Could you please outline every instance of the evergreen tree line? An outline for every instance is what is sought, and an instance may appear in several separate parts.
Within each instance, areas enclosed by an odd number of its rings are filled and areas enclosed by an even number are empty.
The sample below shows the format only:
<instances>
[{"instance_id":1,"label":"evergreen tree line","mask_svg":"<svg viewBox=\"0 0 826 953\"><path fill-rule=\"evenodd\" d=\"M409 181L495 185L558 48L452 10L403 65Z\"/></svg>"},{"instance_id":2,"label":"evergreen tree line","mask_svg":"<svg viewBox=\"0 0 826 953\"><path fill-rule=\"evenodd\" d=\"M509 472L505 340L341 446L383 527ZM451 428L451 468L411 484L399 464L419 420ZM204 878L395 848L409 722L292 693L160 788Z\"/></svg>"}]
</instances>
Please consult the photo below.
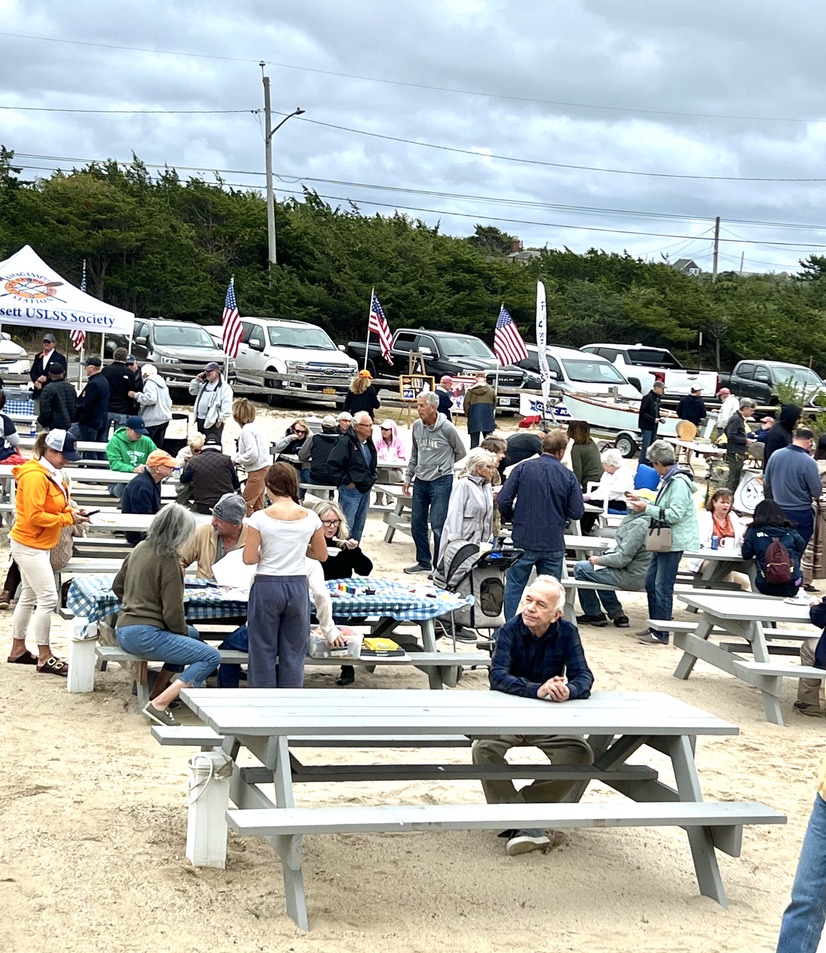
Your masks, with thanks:
<instances>
[{"instance_id":1,"label":"evergreen tree line","mask_svg":"<svg viewBox=\"0 0 826 953\"><path fill-rule=\"evenodd\" d=\"M662 263L648 263L627 254L545 248L525 264L510 261L512 237L496 228L480 226L468 237L451 237L417 219L400 214L365 216L356 205L332 207L310 190L277 206L278 266L267 269L266 203L260 194L194 178L183 181L173 168L152 175L136 156L127 168L111 161L33 181L24 181L10 151L0 146L0 261L27 244L69 281L79 284L85 258L89 294L145 317L161 315L212 325L219 324L227 285L234 273L240 313L303 320L321 324L338 344L365 337L371 287L375 287L391 327L421 327L473 333L491 342L500 303L507 307L527 341L533 340L536 279L546 283L550 343L575 347L594 342L643 343L671 348L689 366L726 369L739 359L752 357L806 364L826 373L826 257L809 256L795 276L720 274L713 284L709 276L689 277Z\"/></svg>"}]
</instances>

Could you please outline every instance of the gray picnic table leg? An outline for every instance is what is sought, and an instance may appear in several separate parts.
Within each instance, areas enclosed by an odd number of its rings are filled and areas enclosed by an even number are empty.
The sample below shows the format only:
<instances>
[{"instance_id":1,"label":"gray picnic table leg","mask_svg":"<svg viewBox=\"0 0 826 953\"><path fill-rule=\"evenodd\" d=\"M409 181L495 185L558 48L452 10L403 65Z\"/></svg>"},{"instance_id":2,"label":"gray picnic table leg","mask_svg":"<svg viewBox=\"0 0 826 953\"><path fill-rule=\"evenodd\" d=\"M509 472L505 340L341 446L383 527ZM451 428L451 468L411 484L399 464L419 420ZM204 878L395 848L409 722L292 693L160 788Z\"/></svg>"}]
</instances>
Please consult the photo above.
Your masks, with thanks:
<instances>
[{"instance_id":1,"label":"gray picnic table leg","mask_svg":"<svg viewBox=\"0 0 826 953\"><path fill-rule=\"evenodd\" d=\"M729 907L715 851L712 831L710 827L693 827L686 829L692 854L700 893L716 901L724 908ZM664 739L672 763L677 790L681 801L692 802L702 802L703 798L695 763L693 745L687 736L678 736Z\"/></svg>"},{"instance_id":2,"label":"gray picnic table leg","mask_svg":"<svg viewBox=\"0 0 826 953\"><path fill-rule=\"evenodd\" d=\"M458 676L454 677L455 673L446 672L448 668L456 669L456 666L429 666L426 672L431 690L441 690L446 682L453 681L454 687L458 680ZM427 652L437 652L435 634L435 627L432 618L420 622L423 649ZM447 673L447 679L443 676Z\"/></svg>"},{"instance_id":3,"label":"gray picnic table leg","mask_svg":"<svg viewBox=\"0 0 826 953\"><path fill-rule=\"evenodd\" d=\"M699 649L698 642L706 642L714 625L704 613L699 623L696 633L689 633L684 636L683 654L674 672L674 677L685 680L689 678L699 655L694 654L694 649ZM676 633L673 641L677 642Z\"/></svg>"},{"instance_id":4,"label":"gray picnic table leg","mask_svg":"<svg viewBox=\"0 0 826 953\"><path fill-rule=\"evenodd\" d=\"M302 835L277 835L273 839L282 864L286 909L289 916L302 930L309 930L308 916L303 878L302 861ZM267 744L266 766L273 771L276 805L280 808L291 808L295 806L294 799L288 738L282 735L270 739Z\"/></svg>"}]
</instances>

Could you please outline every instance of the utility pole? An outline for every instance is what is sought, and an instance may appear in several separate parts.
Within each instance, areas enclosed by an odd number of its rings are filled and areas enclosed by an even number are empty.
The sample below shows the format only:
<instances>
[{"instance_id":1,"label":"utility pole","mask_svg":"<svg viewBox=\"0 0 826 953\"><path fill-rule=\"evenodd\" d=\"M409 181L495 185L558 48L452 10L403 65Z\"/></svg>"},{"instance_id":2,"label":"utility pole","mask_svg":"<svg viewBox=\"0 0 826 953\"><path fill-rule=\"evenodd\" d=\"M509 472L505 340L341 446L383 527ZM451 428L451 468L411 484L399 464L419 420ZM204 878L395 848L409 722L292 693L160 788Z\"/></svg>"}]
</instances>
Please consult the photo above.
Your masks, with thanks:
<instances>
[{"instance_id":1,"label":"utility pole","mask_svg":"<svg viewBox=\"0 0 826 953\"><path fill-rule=\"evenodd\" d=\"M718 215L715 220L714 238L713 247L712 282L716 282L718 270L719 237L720 235L720 218Z\"/></svg>"},{"instance_id":2,"label":"utility pole","mask_svg":"<svg viewBox=\"0 0 826 953\"><path fill-rule=\"evenodd\" d=\"M276 232L275 215L275 201L273 185L272 140L274 135L283 124L292 117L301 115L306 111L299 107L285 117L273 128L272 125L269 77L264 74L265 61L261 61L259 65L262 70L262 79L264 91L265 135L265 156L268 256L270 274L272 278L272 267L277 264Z\"/></svg>"}]
</instances>

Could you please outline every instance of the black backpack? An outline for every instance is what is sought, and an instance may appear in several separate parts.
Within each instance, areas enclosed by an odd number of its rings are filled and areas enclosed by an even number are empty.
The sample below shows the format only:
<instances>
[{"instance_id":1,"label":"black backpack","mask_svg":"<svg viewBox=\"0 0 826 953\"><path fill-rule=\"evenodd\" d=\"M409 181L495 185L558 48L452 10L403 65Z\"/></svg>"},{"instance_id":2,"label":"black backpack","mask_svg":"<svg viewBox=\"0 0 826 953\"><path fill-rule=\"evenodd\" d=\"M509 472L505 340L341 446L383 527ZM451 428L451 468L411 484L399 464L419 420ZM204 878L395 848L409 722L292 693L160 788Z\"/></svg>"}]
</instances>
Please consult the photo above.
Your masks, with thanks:
<instances>
[{"instance_id":1,"label":"black backpack","mask_svg":"<svg viewBox=\"0 0 826 953\"><path fill-rule=\"evenodd\" d=\"M778 540L774 538L767 548L764 557L764 575L767 583L782 585L790 583L793 579L794 569L792 558L787 548Z\"/></svg>"}]
</instances>

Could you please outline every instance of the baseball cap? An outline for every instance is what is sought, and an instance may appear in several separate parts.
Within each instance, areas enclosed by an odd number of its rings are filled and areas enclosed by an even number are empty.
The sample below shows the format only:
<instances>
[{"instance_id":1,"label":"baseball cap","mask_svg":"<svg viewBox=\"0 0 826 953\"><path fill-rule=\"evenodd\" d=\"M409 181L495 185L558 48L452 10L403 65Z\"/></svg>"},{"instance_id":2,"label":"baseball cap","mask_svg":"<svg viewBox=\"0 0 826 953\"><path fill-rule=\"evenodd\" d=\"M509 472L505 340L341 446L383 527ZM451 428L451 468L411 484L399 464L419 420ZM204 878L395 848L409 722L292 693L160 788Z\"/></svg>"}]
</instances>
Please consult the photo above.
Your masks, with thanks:
<instances>
[{"instance_id":1,"label":"baseball cap","mask_svg":"<svg viewBox=\"0 0 826 953\"><path fill-rule=\"evenodd\" d=\"M665 389L665 386L663 382L659 380L655 380L652 386L652 387L659 388L663 390Z\"/></svg>"},{"instance_id":2,"label":"baseball cap","mask_svg":"<svg viewBox=\"0 0 826 953\"><path fill-rule=\"evenodd\" d=\"M136 357L132 354L129 354L126 360L127 364L136 363L137 361Z\"/></svg>"},{"instance_id":3,"label":"baseball cap","mask_svg":"<svg viewBox=\"0 0 826 953\"><path fill-rule=\"evenodd\" d=\"M352 415L346 411L342 411L337 418L338 421L347 420L352 420Z\"/></svg>"},{"instance_id":4,"label":"baseball cap","mask_svg":"<svg viewBox=\"0 0 826 953\"><path fill-rule=\"evenodd\" d=\"M213 431L205 435L205 441L204 446L215 446L222 447L222 440L220 434Z\"/></svg>"},{"instance_id":5,"label":"baseball cap","mask_svg":"<svg viewBox=\"0 0 826 953\"><path fill-rule=\"evenodd\" d=\"M168 466L178 470L177 460L164 450L155 450L150 453L146 460L147 467L160 466Z\"/></svg>"},{"instance_id":6,"label":"baseball cap","mask_svg":"<svg viewBox=\"0 0 826 953\"><path fill-rule=\"evenodd\" d=\"M246 503L241 495L233 493L226 493L220 497L218 501L212 509L213 515L225 521L239 526L243 521L246 515Z\"/></svg>"},{"instance_id":7,"label":"baseball cap","mask_svg":"<svg viewBox=\"0 0 826 953\"><path fill-rule=\"evenodd\" d=\"M101 358L95 355L90 355L85 361L85 366L90 366L101 367L102 363Z\"/></svg>"},{"instance_id":8,"label":"baseball cap","mask_svg":"<svg viewBox=\"0 0 826 953\"><path fill-rule=\"evenodd\" d=\"M62 430L57 429L49 432L45 440L45 445L50 448L61 453L69 461L74 462L80 459L80 455L76 450L76 441L74 436L66 430Z\"/></svg>"},{"instance_id":9,"label":"baseball cap","mask_svg":"<svg viewBox=\"0 0 826 953\"><path fill-rule=\"evenodd\" d=\"M216 362L212 361L207 363L204 367L204 371L221 371L221 366Z\"/></svg>"},{"instance_id":10,"label":"baseball cap","mask_svg":"<svg viewBox=\"0 0 826 953\"><path fill-rule=\"evenodd\" d=\"M127 418L125 427L143 435L148 434L143 417L137 416L131 416Z\"/></svg>"},{"instance_id":11,"label":"baseball cap","mask_svg":"<svg viewBox=\"0 0 826 953\"><path fill-rule=\"evenodd\" d=\"M691 389L691 393L700 393L702 392L702 388L698 386L696 387L692 387Z\"/></svg>"},{"instance_id":12,"label":"baseball cap","mask_svg":"<svg viewBox=\"0 0 826 953\"><path fill-rule=\"evenodd\" d=\"M387 430L393 428L394 421L389 419L385 419L385 420L381 422L380 427L381 430Z\"/></svg>"},{"instance_id":13,"label":"baseball cap","mask_svg":"<svg viewBox=\"0 0 826 953\"><path fill-rule=\"evenodd\" d=\"M363 369L365 370L360 371L358 376L361 378L365 378L373 380L372 379L372 375L369 370Z\"/></svg>"},{"instance_id":14,"label":"baseball cap","mask_svg":"<svg viewBox=\"0 0 826 953\"><path fill-rule=\"evenodd\" d=\"M717 395L719 397L726 397L730 396L731 392L729 388L723 387L718 390Z\"/></svg>"},{"instance_id":15,"label":"baseball cap","mask_svg":"<svg viewBox=\"0 0 826 953\"><path fill-rule=\"evenodd\" d=\"M328 414L322 417L321 423L322 427L335 427L337 420L332 414Z\"/></svg>"},{"instance_id":16,"label":"baseball cap","mask_svg":"<svg viewBox=\"0 0 826 953\"><path fill-rule=\"evenodd\" d=\"M67 365L61 361L50 361L47 370L47 374L54 376L65 374L67 371Z\"/></svg>"},{"instance_id":17,"label":"baseball cap","mask_svg":"<svg viewBox=\"0 0 826 953\"><path fill-rule=\"evenodd\" d=\"M49 332L43 335L42 342L48 342L55 343L56 339L55 335Z\"/></svg>"}]
</instances>

